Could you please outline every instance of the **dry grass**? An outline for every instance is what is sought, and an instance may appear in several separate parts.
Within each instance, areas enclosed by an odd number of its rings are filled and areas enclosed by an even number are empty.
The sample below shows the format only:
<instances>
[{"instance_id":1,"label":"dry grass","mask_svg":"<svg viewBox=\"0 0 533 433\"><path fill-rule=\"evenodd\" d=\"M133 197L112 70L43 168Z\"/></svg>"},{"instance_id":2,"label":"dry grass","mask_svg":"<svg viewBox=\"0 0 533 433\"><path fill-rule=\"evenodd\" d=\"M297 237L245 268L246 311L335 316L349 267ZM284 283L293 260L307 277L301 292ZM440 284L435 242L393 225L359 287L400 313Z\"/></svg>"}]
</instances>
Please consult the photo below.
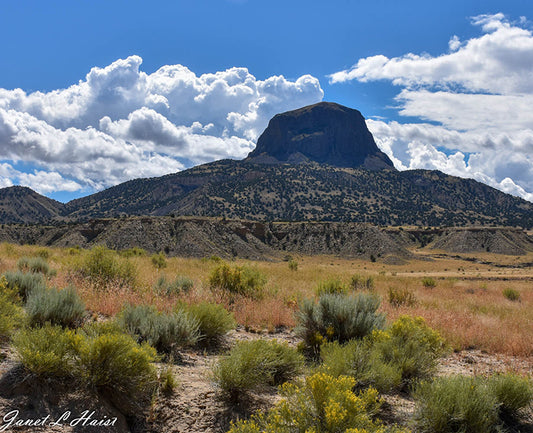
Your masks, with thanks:
<instances>
[{"instance_id":1,"label":"dry grass","mask_svg":"<svg viewBox=\"0 0 533 433\"><path fill-rule=\"evenodd\" d=\"M533 274L530 268L517 266L533 260L533 255L518 257L483 253L475 256L482 264L470 260L474 254L463 255L462 259L449 256L439 256L432 260L414 260L404 265L397 266L354 260L344 260L327 256L293 257L298 263L298 270L290 270L287 262L253 262L254 266L268 277L265 296L259 300L230 297L220 292L213 292L208 284L209 273L220 263L209 259L167 258L167 268L160 271L153 266L149 256L129 258L137 270L136 283L131 287L121 287L112 283L103 289L97 288L74 271L86 252L55 248L49 250L48 262L58 273L49 283L58 287L73 283L78 289L87 306L92 312L111 316L119 312L125 303L138 304L153 304L162 310L170 310L179 302L192 303L203 301L216 301L233 311L238 322L249 329L258 330L294 326L294 313L298 304L303 298L315 296L314 289L320 281L335 278L347 283L354 274L374 277L376 291L383 299L381 308L391 321L402 314L422 316L445 336L454 349L476 348L493 353L527 356L533 355L533 291L531 285ZM194 282L194 288L190 293L177 296L168 296L155 293L153 287L162 272L171 280L179 275L191 278ZM2 243L0 247L0 272L14 268L19 257L36 255L42 247L13 245ZM394 307L388 304L388 289L407 289L413 293L417 301L415 305ZM520 302L508 301L501 292L508 287L520 292ZM423 287L422 280L425 276L436 279L436 286L432 288ZM238 260L234 264L251 264L246 261Z\"/></svg>"},{"instance_id":2,"label":"dry grass","mask_svg":"<svg viewBox=\"0 0 533 433\"><path fill-rule=\"evenodd\" d=\"M295 306L285 303L280 298L268 298L257 301L243 298L234 304L232 309L238 323L244 325L246 329L258 331L264 329L273 332L280 328L287 327L293 327L295 324Z\"/></svg>"},{"instance_id":3,"label":"dry grass","mask_svg":"<svg viewBox=\"0 0 533 433\"><path fill-rule=\"evenodd\" d=\"M419 302L414 307L395 308L384 303L381 308L392 319L402 314L418 315L424 317L430 325L439 330L454 349L476 348L493 353L503 353L524 356L533 355L533 315L531 309L533 302L533 294L528 280L513 281L513 287L521 291L521 302L511 302L502 295L502 288L508 285L508 281L467 281L466 280L439 280L436 289L419 289L414 292Z\"/></svg>"}]
</instances>

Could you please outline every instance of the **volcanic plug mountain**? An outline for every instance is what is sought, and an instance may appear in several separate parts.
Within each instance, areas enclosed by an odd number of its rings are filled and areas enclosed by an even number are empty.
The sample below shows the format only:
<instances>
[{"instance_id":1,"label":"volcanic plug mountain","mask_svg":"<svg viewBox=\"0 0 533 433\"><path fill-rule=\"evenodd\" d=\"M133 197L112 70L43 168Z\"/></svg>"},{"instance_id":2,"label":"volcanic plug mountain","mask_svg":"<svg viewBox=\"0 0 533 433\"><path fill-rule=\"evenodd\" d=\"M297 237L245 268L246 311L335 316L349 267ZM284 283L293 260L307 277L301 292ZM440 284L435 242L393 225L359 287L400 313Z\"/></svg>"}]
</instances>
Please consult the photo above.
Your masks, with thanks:
<instances>
[{"instance_id":1,"label":"volcanic plug mountain","mask_svg":"<svg viewBox=\"0 0 533 433\"><path fill-rule=\"evenodd\" d=\"M389 157L379 150L371 134L366 125L365 120L359 111L334 103L322 102L310 106L276 115L270 121L267 128L259 138L255 150L248 155L247 161L259 163L304 162L314 161L323 164L339 167L363 167L369 169L395 169Z\"/></svg>"},{"instance_id":2,"label":"volcanic plug mountain","mask_svg":"<svg viewBox=\"0 0 533 433\"><path fill-rule=\"evenodd\" d=\"M67 221L134 215L180 215L235 218L266 221L331 221L364 222L382 225L450 226L495 225L533 227L533 204L473 180L450 176L438 171L424 170L397 171L387 156L379 150L359 111L331 103L320 103L274 116L255 147L245 160L220 160L157 178L135 179L94 194L64 204L45 199L36 201L26 189L24 194L9 188L0 190L0 222L32 222L62 219ZM26 209L19 221L15 218L20 208ZM17 207L13 206L13 193L18 196Z\"/></svg>"}]
</instances>

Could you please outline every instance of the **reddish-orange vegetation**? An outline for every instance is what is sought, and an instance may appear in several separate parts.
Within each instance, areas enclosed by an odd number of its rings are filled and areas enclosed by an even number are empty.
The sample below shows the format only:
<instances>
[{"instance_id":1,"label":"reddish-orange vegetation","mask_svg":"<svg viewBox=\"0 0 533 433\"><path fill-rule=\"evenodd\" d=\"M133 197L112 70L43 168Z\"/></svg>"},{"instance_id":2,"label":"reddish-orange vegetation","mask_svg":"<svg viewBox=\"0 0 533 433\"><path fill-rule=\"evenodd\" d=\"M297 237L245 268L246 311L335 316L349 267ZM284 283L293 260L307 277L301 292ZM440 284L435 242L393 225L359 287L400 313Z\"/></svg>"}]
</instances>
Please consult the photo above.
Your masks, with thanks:
<instances>
[{"instance_id":1,"label":"reddish-orange vegetation","mask_svg":"<svg viewBox=\"0 0 533 433\"><path fill-rule=\"evenodd\" d=\"M531 256L515 257L484 255L482 261L500 264L481 264L456 258L434 257L432 261L414 260L402 265L391 265L326 257L297 257L298 267L296 271L290 270L287 262L253 262L253 266L266 276L267 282L263 295L255 299L211 289L208 276L218 264L218 260L178 258L167 258L168 265L162 272L153 266L148 255L129 259L137 271L135 284L123 285L110 281L102 287L81 276L75 268L86 252L82 250L74 254L65 249L49 249L48 263L58 273L48 281L50 286L63 287L72 284L77 288L89 311L95 314L110 316L117 314L125 304L151 304L163 311L172 311L180 302L189 304L205 301L220 303L233 312L238 323L251 330L273 331L282 327L293 327L296 323L295 314L298 303L302 299L316 296L315 289L320 281L334 278L348 284L354 274L374 278L374 292L382 298L381 309L391 321L403 314L425 317L429 325L440 331L453 349L473 348L495 353L523 356L533 355L533 294L530 269L522 264L532 260ZM155 292L154 285L163 272L171 279L181 275L189 278L195 283L191 291L173 296ZM19 257L35 254L37 247L0 244L0 271L14 270ZM415 300L413 305L394 306L389 303L388 293L390 287L411 292ZM510 288L519 293L519 300L507 300L502 291ZM423 287L423 277L433 277L436 287ZM251 263L239 260L238 265Z\"/></svg>"}]
</instances>

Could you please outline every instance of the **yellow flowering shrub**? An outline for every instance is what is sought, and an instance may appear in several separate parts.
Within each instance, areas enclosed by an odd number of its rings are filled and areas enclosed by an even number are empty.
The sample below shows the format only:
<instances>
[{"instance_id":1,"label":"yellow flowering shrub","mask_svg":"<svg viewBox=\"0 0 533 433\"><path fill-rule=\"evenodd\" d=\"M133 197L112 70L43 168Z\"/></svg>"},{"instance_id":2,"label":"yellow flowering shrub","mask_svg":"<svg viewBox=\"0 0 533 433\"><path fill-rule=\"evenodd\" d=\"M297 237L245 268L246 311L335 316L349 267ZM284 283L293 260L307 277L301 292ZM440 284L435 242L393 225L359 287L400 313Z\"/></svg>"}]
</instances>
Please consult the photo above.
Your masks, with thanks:
<instances>
[{"instance_id":1,"label":"yellow flowering shrub","mask_svg":"<svg viewBox=\"0 0 533 433\"><path fill-rule=\"evenodd\" d=\"M23 318L23 311L21 307L17 305L19 300L16 288L9 288L6 278L3 275L0 279L0 340L4 340L9 339L15 328L19 325Z\"/></svg>"},{"instance_id":2,"label":"yellow flowering shrub","mask_svg":"<svg viewBox=\"0 0 533 433\"><path fill-rule=\"evenodd\" d=\"M352 377L342 376L336 378L324 373L317 373L308 377L300 384L286 383L281 386L280 391L283 398L267 415L260 413L248 420L239 422L232 425L229 433L290 433L294 432L311 433L377 433L406 432L394 426L384 426L378 421L374 420L382 402L375 389L370 388L357 394L353 392L355 381Z\"/></svg>"},{"instance_id":3,"label":"yellow flowering shrub","mask_svg":"<svg viewBox=\"0 0 533 433\"><path fill-rule=\"evenodd\" d=\"M108 387L123 393L143 392L155 383L157 377L155 367L151 364L156 358L156 350L152 347L145 343L140 345L129 335L118 333L106 333L93 337L84 339L78 350L79 363L83 377L92 385L99 387Z\"/></svg>"},{"instance_id":4,"label":"yellow flowering shrub","mask_svg":"<svg viewBox=\"0 0 533 433\"><path fill-rule=\"evenodd\" d=\"M395 338L405 342L415 341L418 345L423 346L429 351L433 353L439 353L444 349L445 345L444 340L437 331L434 330L427 325L424 318L420 317L415 317L403 315L396 320L386 332L381 331L381 334L393 339ZM375 331L377 337L380 333L380 331Z\"/></svg>"},{"instance_id":5,"label":"yellow flowering shrub","mask_svg":"<svg viewBox=\"0 0 533 433\"><path fill-rule=\"evenodd\" d=\"M58 326L53 326L47 324L40 328L20 330L13 338L13 345L18 357L22 363L29 371L38 376L48 376L63 377L75 375L76 359L77 351L81 341L81 336L77 334L74 330L65 330Z\"/></svg>"},{"instance_id":6,"label":"yellow flowering shrub","mask_svg":"<svg viewBox=\"0 0 533 433\"><path fill-rule=\"evenodd\" d=\"M382 392L389 392L394 390L409 389L410 384L418 379L431 377L435 370L438 358L447 350L444 341L437 331L431 329L421 317L402 316L397 320L386 330L375 330L368 336L362 340L353 340L343 345L337 342L324 344L321 350L321 356L323 363L321 370L333 376L346 375L355 378L358 388L371 386Z\"/></svg>"},{"instance_id":7,"label":"yellow flowering shrub","mask_svg":"<svg viewBox=\"0 0 533 433\"><path fill-rule=\"evenodd\" d=\"M223 263L213 270L209 277L209 285L214 289L220 289L232 294L237 294L254 298L261 298L263 294L264 289L267 279L265 275L257 269L249 266L233 266Z\"/></svg>"},{"instance_id":8,"label":"yellow flowering shrub","mask_svg":"<svg viewBox=\"0 0 533 433\"><path fill-rule=\"evenodd\" d=\"M284 342L261 340L239 342L231 349L226 357L221 358L213 368L213 378L227 399L236 402L246 395L248 391L261 388L266 385L279 385L286 381L291 379L301 372L304 362L303 356Z\"/></svg>"},{"instance_id":9,"label":"yellow flowering shrub","mask_svg":"<svg viewBox=\"0 0 533 433\"><path fill-rule=\"evenodd\" d=\"M438 358L447 350L444 340L439 333L428 326L422 317L403 316L399 317L385 332L374 332L371 337L376 350L384 364L395 365L400 372L404 387L409 384L413 379L430 377L435 369Z\"/></svg>"},{"instance_id":10,"label":"yellow flowering shrub","mask_svg":"<svg viewBox=\"0 0 533 433\"><path fill-rule=\"evenodd\" d=\"M428 327L423 318L417 317L402 316L397 320L386 330L374 330L369 336L362 340L353 340L343 345L336 342L324 344L321 350L321 356L323 363L321 370L334 376L347 375L356 379L357 387L362 388L369 386L375 387L379 392L388 392L393 390L408 389L412 382L421 378L431 377L436 367L438 358L445 352L446 348L444 341L438 332Z\"/></svg>"},{"instance_id":11,"label":"yellow flowering shrub","mask_svg":"<svg viewBox=\"0 0 533 433\"><path fill-rule=\"evenodd\" d=\"M125 411L133 410L133 401L141 402L149 397L157 382L156 370L153 363L156 359L156 350L147 344L139 345L132 337L117 330L112 326L87 327L87 331L64 329L59 326L53 326L47 323L41 328L24 329L16 334L13 339L13 346L19 359L26 369L38 377L47 378L62 378L73 377L80 378L88 385L102 392L118 407Z\"/></svg>"}]
</instances>

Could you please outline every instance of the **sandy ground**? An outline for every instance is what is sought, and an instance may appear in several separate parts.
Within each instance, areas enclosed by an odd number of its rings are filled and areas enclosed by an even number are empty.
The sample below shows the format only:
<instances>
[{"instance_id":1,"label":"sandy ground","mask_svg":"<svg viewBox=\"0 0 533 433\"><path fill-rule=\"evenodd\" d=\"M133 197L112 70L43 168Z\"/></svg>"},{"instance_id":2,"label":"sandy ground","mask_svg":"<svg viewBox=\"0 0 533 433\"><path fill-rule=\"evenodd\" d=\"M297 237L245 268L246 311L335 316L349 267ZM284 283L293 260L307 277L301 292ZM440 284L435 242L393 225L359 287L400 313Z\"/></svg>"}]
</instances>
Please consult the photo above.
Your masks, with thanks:
<instances>
[{"instance_id":1,"label":"sandy ground","mask_svg":"<svg viewBox=\"0 0 533 433\"><path fill-rule=\"evenodd\" d=\"M20 410L20 419L39 419L49 413L55 420L68 410L72 412L72 418L86 410L95 410L95 419L118 417L114 426L89 427L80 425L70 426L67 422L60 426L9 428L3 431L38 432L110 432L221 433L227 431L232 421L249 416L254 410L270 408L277 400L276 389L267 389L259 394L252 395L244 406L229 406L220 397L219 391L210 376L211 368L220 355L198 351L184 352L181 362L171 367L179 383L171 395L160 395L153 401L146 420L141 422L125 418L105 400L87 391L74 390L60 383L41 383L24 376L12 354L4 347L2 354L4 359L0 366L0 413L3 418L10 410ZM503 355L494 355L475 350L453 353L440 361L438 375L464 374L469 375L483 375L508 371L531 373L533 366L533 360ZM383 417L386 422L408 423L415 407L413 400L403 395L384 396ZM227 348L239 340L247 340L261 338L276 338L296 345L297 340L291 330L275 334L255 334L239 329L228 335ZM515 431L533 432L533 416ZM0 427L5 426L5 420Z\"/></svg>"}]
</instances>

